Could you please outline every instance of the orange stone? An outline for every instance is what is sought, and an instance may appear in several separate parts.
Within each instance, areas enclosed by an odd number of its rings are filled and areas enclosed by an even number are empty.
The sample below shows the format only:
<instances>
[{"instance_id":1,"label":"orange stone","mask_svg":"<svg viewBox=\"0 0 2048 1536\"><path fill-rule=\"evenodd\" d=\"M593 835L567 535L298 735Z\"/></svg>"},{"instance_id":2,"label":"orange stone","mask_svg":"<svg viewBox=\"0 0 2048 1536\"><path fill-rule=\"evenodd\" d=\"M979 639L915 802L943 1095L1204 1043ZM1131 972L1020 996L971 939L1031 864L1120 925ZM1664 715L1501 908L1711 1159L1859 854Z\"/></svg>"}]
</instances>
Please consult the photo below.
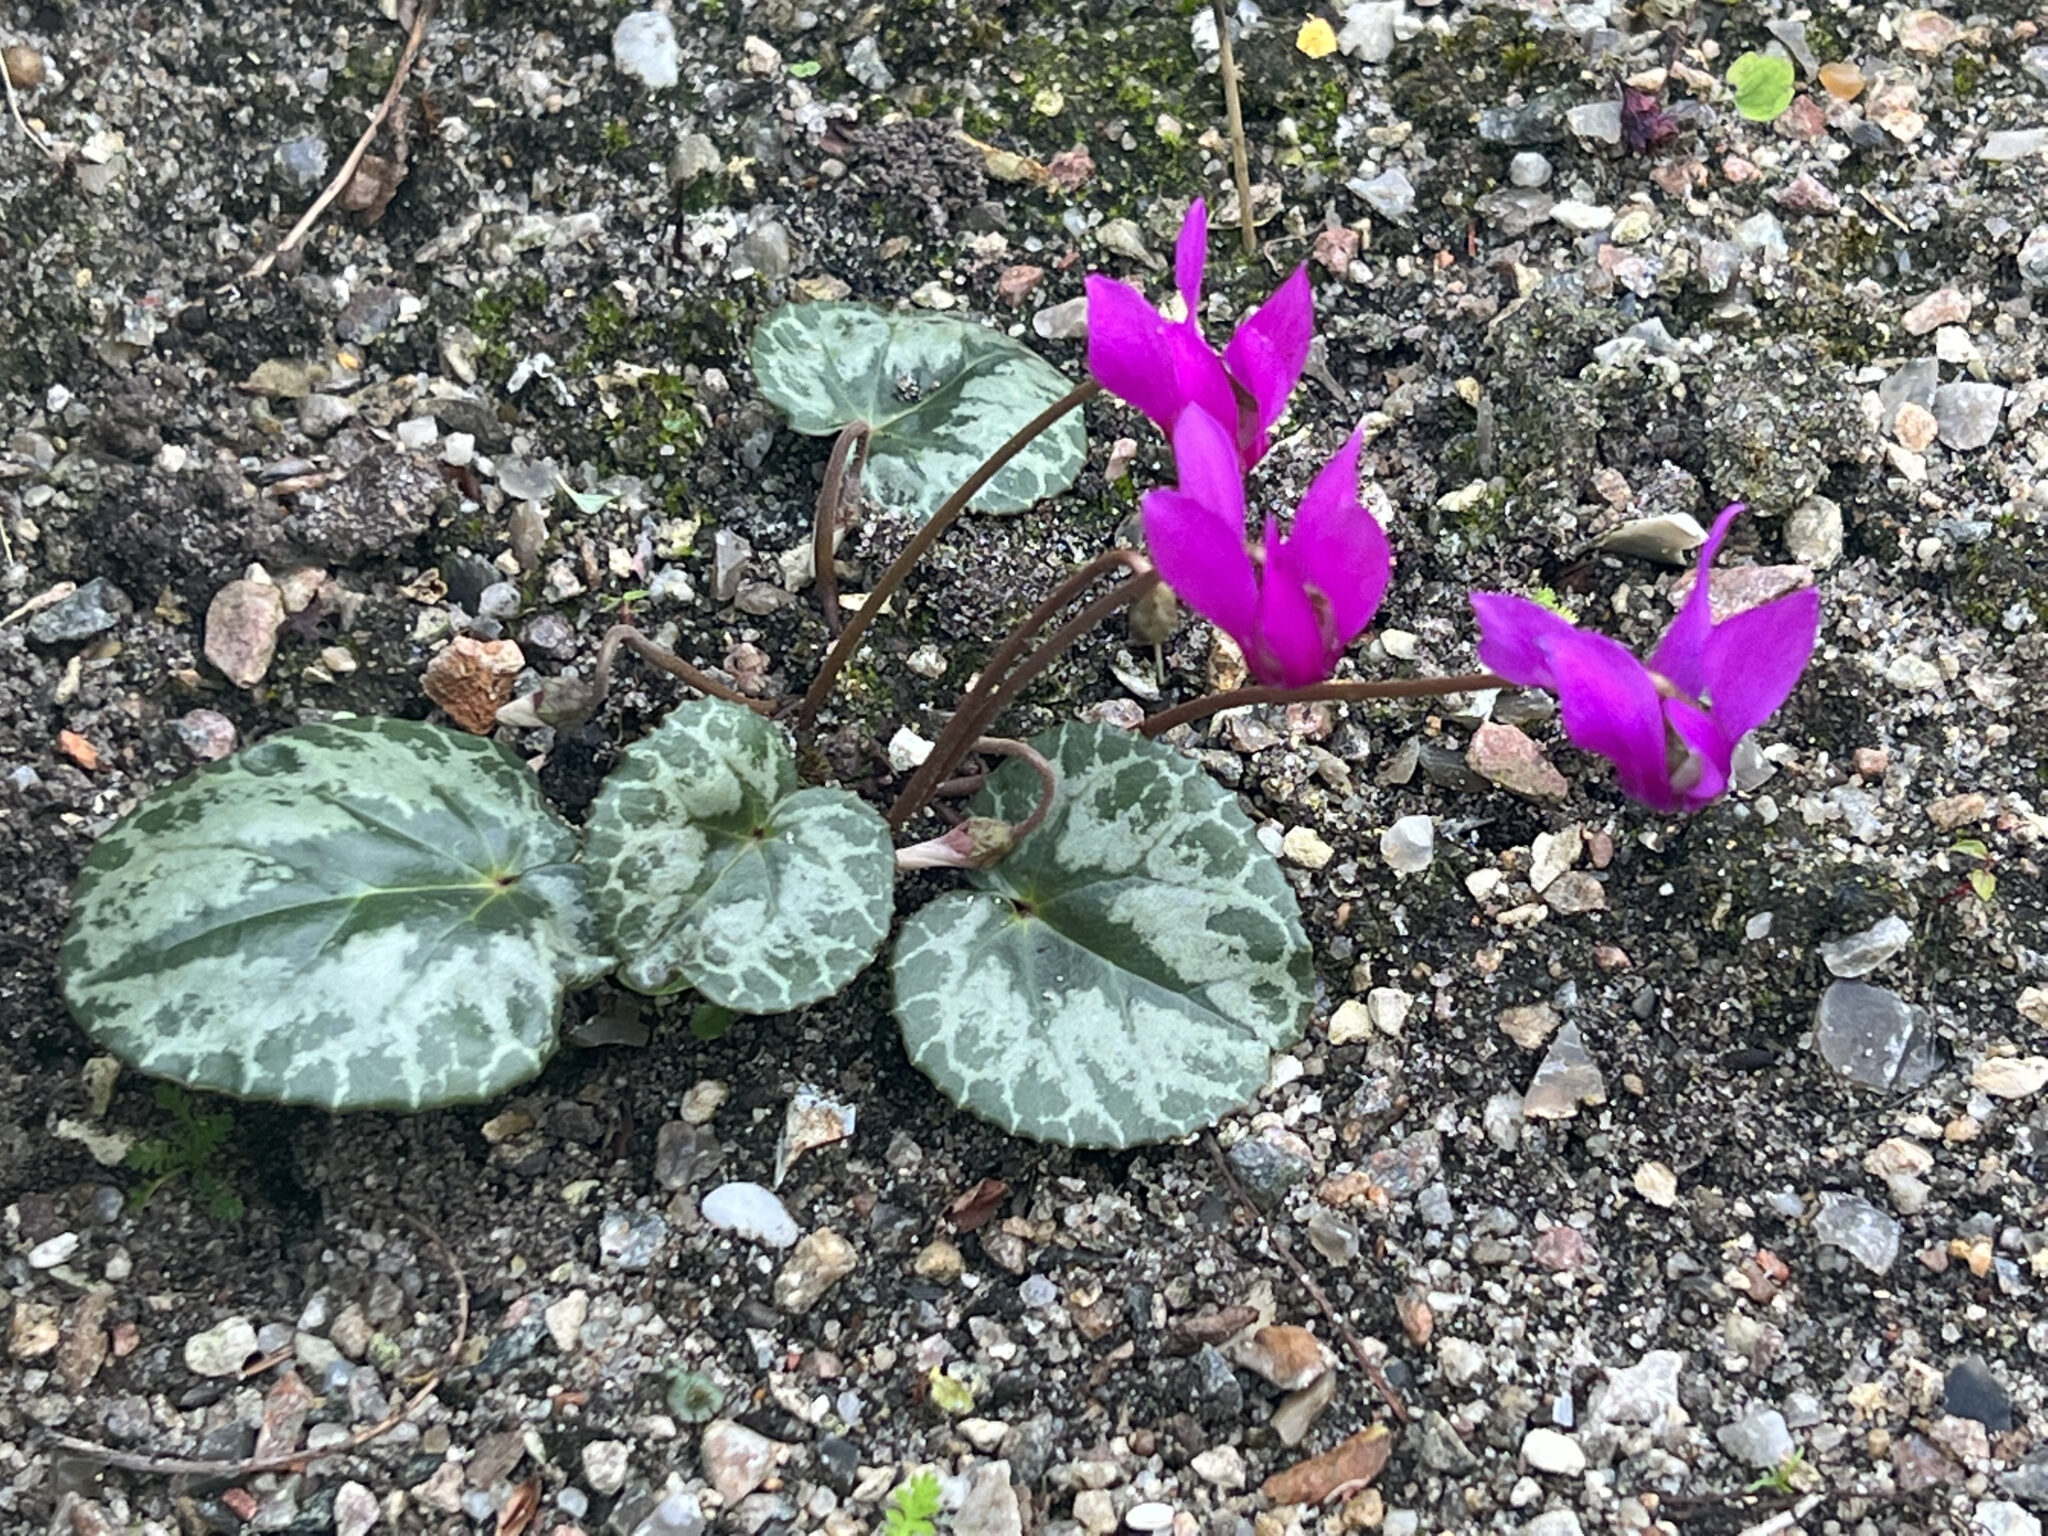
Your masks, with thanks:
<instances>
[{"instance_id":1,"label":"orange stone","mask_svg":"<svg viewBox=\"0 0 2048 1536\"><path fill-rule=\"evenodd\" d=\"M524 666L524 657L517 643L509 640L483 641L462 635L430 660L422 680L423 691L462 729L475 734L488 734L495 729L497 710L510 701L517 675Z\"/></svg>"},{"instance_id":2,"label":"orange stone","mask_svg":"<svg viewBox=\"0 0 2048 1536\"><path fill-rule=\"evenodd\" d=\"M99 765L99 755L91 743L81 735L68 730L59 730L57 741L58 747L63 754L81 768L89 772L96 771Z\"/></svg>"},{"instance_id":3,"label":"orange stone","mask_svg":"<svg viewBox=\"0 0 2048 1536\"><path fill-rule=\"evenodd\" d=\"M1865 82L1861 72L1852 62L1836 61L1821 66L1819 73L1820 82L1830 95L1843 102L1853 101L1864 89Z\"/></svg>"},{"instance_id":4,"label":"orange stone","mask_svg":"<svg viewBox=\"0 0 2048 1536\"><path fill-rule=\"evenodd\" d=\"M1392 1445L1386 1426L1376 1424L1351 1436L1332 1450L1299 1463L1267 1478L1261 1486L1262 1495L1277 1504L1319 1504L1340 1493L1349 1496L1363 1490L1386 1466Z\"/></svg>"}]
</instances>

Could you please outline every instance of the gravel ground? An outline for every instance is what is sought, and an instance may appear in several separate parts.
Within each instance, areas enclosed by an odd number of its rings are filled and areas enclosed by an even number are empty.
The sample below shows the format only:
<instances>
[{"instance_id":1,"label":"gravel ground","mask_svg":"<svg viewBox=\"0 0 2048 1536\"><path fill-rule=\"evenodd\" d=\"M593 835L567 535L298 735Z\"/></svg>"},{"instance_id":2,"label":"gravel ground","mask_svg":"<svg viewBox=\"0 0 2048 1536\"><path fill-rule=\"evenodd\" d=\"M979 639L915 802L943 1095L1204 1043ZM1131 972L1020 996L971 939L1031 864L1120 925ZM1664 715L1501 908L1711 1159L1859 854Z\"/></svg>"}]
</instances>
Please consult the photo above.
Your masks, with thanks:
<instances>
[{"instance_id":1,"label":"gravel ground","mask_svg":"<svg viewBox=\"0 0 2048 1536\"><path fill-rule=\"evenodd\" d=\"M1736 607L1813 579L1826 610L1808 680L1740 758L1740 792L1683 824L1630 807L1532 699L1238 716L1189 741L1284 849L1318 948L1323 1004L1256 1104L1197 1141L1112 1157L1024 1145L951 1110L905 1062L876 974L828 1005L695 1041L683 1009L578 997L571 1047L512 1101L403 1119L237 1106L212 1172L243 1214L182 1177L136 1208L122 1152L170 1124L147 1082L111 1075L55 999L52 958L82 853L143 795L238 742L339 710L428 716L421 677L458 635L516 642L534 679L583 665L620 612L767 693L807 681L824 631L778 557L804 541L826 445L781 431L745 366L753 324L788 297L899 299L1007 325L1076 376L1081 275L1103 269L1153 287L1189 197L1234 205L1206 6L697 1L663 20L614 6L469 5L437 16L368 167L301 246L251 276L341 164L396 70L411 16L73 1L0 13L24 112L62 161L0 128L0 1023L1 1528L9 1532L420 1531L579 1536L880 1529L889 1492L928 1467L954 1532L2037 1532L2048 1505L2048 963L2041 869L2047 559L2048 14L2012 0L1934 12L1883 4L1349 6L1320 58L1278 5L1239 36L1261 257L1212 243L1213 329L1307 259L1323 338L1268 480L1290 496L1358 420L1401 567L1360 675L1470 668L1469 586L1546 587L1585 621L1648 644L1686 581L1665 521L1747 499L1715 596ZM1058 505L960 530L850 675L811 768L880 794L896 729L924 729L1015 613L1128 519L1161 456L1143 422L1098 401L1087 474ZM1186 698L1219 659L1193 623L1162 654L1105 632L1031 697L1021 728L1139 692ZM573 736L507 732L566 814L677 695L633 667L595 723ZM1796 59L1800 94L1773 125L1745 122L1716 83L1736 54L1773 46ZM1510 793L1498 749L1535 744L1566 772L1564 800ZM1623 77L1674 109L1660 143L1624 143ZM856 592L908 534L881 518L843 551ZM734 1229L733 1183L777 1185L758 1236ZM852 1135L804 1148L817 1096L852 1117Z\"/></svg>"}]
</instances>

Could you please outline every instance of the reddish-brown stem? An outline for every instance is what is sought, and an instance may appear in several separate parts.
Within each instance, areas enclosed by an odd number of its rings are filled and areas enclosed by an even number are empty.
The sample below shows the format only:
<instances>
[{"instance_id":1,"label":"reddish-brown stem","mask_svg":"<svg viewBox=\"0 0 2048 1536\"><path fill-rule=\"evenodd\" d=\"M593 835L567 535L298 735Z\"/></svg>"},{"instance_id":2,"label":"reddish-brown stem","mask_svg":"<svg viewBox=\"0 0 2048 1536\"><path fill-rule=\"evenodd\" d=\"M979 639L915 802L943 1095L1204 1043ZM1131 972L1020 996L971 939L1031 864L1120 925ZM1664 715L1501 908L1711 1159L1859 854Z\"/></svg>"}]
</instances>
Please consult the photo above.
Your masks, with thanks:
<instances>
[{"instance_id":1,"label":"reddish-brown stem","mask_svg":"<svg viewBox=\"0 0 2048 1536\"><path fill-rule=\"evenodd\" d=\"M631 626L617 625L607 631L602 643L595 677L600 695L608 682L612 659L621 644L659 668L680 679L700 692L744 706L758 713L772 714L777 706L771 701L751 698L724 684L659 645Z\"/></svg>"},{"instance_id":2,"label":"reddish-brown stem","mask_svg":"<svg viewBox=\"0 0 2048 1536\"><path fill-rule=\"evenodd\" d=\"M966 753L967 747L1007 706L1068 648L1115 612L1139 600L1159 583L1156 573L1147 569L1098 597L1057 630L985 695L979 683L955 714L932 753L891 807L888 820L898 829L928 803L934 787L951 773ZM984 680L994 672L984 668Z\"/></svg>"},{"instance_id":3,"label":"reddish-brown stem","mask_svg":"<svg viewBox=\"0 0 2048 1536\"><path fill-rule=\"evenodd\" d=\"M1254 686L1206 695L1148 718L1137 728L1142 735L1153 738L1175 727L1230 709L1261 704L1321 701L1343 702L1422 697L1514 686L1506 680L1488 672L1441 677L1369 682L1360 681L1328 682L1297 688Z\"/></svg>"},{"instance_id":4,"label":"reddish-brown stem","mask_svg":"<svg viewBox=\"0 0 2048 1536\"><path fill-rule=\"evenodd\" d=\"M807 727L815 718L861 638L890 596L901 587L911 570L994 475L1044 431L1102 391L1093 379L1083 382L1019 430L955 491L887 568L827 654L798 709L798 723Z\"/></svg>"},{"instance_id":5,"label":"reddish-brown stem","mask_svg":"<svg viewBox=\"0 0 2048 1536\"><path fill-rule=\"evenodd\" d=\"M855 513L859 504L861 476L871 429L867 421L853 421L843 428L834 441L816 504L813 551L815 585L820 598L828 633L836 638L844 627L839 608L834 556L839 535Z\"/></svg>"},{"instance_id":6,"label":"reddish-brown stem","mask_svg":"<svg viewBox=\"0 0 2048 1536\"><path fill-rule=\"evenodd\" d=\"M1033 810L1026 819L1012 826L1012 839L1019 842L1040 826L1050 812L1058 791L1058 775L1051 763L1040 753L1026 742L1011 738L981 737L973 743L970 752L1020 758L1035 772L1040 782L1040 796Z\"/></svg>"}]
</instances>

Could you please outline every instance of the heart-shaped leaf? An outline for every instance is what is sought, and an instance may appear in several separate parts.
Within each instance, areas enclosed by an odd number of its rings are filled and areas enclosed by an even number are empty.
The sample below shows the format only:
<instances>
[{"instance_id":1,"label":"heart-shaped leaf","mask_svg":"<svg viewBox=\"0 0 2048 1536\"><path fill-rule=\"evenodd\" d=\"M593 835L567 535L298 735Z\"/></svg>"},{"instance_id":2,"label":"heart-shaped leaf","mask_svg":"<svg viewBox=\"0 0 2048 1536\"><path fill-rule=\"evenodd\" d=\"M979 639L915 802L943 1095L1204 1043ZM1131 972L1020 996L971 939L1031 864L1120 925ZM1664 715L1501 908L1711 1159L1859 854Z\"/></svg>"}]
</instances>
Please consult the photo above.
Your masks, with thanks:
<instances>
[{"instance_id":1,"label":"heart-shaped leaf","mask_svg":"<svg viewBox=\"0 0 2048 1536\"><path fill-rule=\"evenodd\" d=\"M1266 1080L1272 1053L1299 1039L1312 1001L1312 963L1294 895L1231 794L1165 746L1109 727L1068 723L1033 743L1060 771L1060 792L1046 821L1003 862L972 877L982 890L939 897L906 923L895 952L896 1011L910 1057L952 1100L1015 1133L1076 1146L1119 1147L1185 1135L1247 1101ZM1038 779L1014 759L995 773L975 809L1016 823L1028 814L1039 793Z\"/></svg>"},{"instance_id":2,"label":"heart-shaped leaf","mask_svg":"<svg viewBox=\"0 0 2048 1536\"><path fill-rule=\"evenodd\" d=\"M703 698L678 705L654 733L628 747L601 789L587 825L587 861L600 922L621 959L619 978L639 991L658 994L693 986L714 1004L753 1015L787 1011L834 994L870 963L888 929L892 909L894 858L889 826L876 811L843 789L798 789L794 763L779 731L759 715L729 702Z\"/></svg>"},{"instance_id":3,"label":"heart-shaped leaf","mask_svg":"<svg viewBox=\"0 0 2048 1536\"><path fill-rule=\"evenodd\" d=\"M600 979L612 962L597 951L573 832L549 812L530 773L496 746L441 727L384 719L354 719L286 730L157 793L97 843L85 862L61 959L65 998L89 1034L137 1068L203 1089L331 1108L418 1108L490 1097L536 1074L555 1048L557 1009L564 990Z\"/></svg>"},{"instance_id":4,"label":"heart-shaped leaf","mask_svg":"<svg viewBox=\"0 0 2048 1536\"><path fill-rule=\"evenodd\" d=\"M1745 118L1759 122L1771 122L1788 110L1794 97L1795 72L1791 60L1780 57L1752 52L1741 55L1729 67L1726 78L1734 92L1736 110Z\"/></svg>"},{"instance_id":5,"label":"heart-shaped leaf","mask_svg":"<svg viewBox=\"0 0 2048 1536\"><path fill-rule=\"evenodd\" d=\"M781 307L755 333L751 357L758 385L798 432L825 437L863 419L871 427L862 486L868 498L927 519L998 447L1071 389L1070 382L1039 356L1002 333L971 322L860 303L819 302ZM1068 488L1084 463L1085 435L1078 411L1047 429L991 479L970 504L978 511L1015 512Z\"/></svg>"}]
</instances>

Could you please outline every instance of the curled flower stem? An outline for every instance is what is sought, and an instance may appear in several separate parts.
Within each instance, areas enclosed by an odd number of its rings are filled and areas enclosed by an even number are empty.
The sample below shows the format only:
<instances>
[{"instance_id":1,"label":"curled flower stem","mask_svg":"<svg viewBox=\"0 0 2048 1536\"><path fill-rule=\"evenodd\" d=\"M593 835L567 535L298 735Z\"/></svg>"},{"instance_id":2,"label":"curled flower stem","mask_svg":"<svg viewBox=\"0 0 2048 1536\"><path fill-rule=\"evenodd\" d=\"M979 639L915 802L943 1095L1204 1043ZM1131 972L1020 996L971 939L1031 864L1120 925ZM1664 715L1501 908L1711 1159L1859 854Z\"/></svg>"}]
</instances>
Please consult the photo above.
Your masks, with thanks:
<instances>
[{"instance_id":1,"label":"curled flower stem","mask_svg":"<svg viewBox=\"0 0 2048 1536\"><path fill-rule=\"evenodd\" d=\"M1113 549L1095 558L1058 585L1003 641L962 699L931 753L899 795L888 816L898 828L931 801L939 784L948 778L1001 709L1064 650L1110 614L1151 590L1157 580L1145 558L1128 549ZM1034 635L1105 573L1120 566L1132 571L1134 576L1079 613L1012 671Z\"/></svg>"},{"instance_id":2,"label":"curled flower stem","mask_svg":"<svg viewBox=\"0 0 2048 1536\"><path fill-rule=\"evenodd\" d=\"M1226 710L1260 704L1322 701L1345 702L1423 697L1514 686L1506 680L1488 672L1386 681L1333 681L1296 688L1253 686L1206 695L1148 718L1138 727L1139 733L1151 739L1173 728Z\"/></svg>"},{"instance_id":3,"label":"curled flower stem","mask_svg":"<svg viewBox=\"0 0 2048 1536\"><path fill-rule=\"evenodd\" d=\"M852 656L863 634L890 596L901 587L909 572L937 541L973 498L1008 462L1051 426L1101 392L1101 385L1091 379L1079 385L1020 429L954 492L883 573L861 607L835 641L798 708L797 723L808 728L821 709L841 671Z\"/></svg>"},{"instance_id":4,"label":"curled flower stem","mask_svg":"<svg viewBox=\"0 0 2048 1536\"><path fill-rule=\"evenodd\" d=\"M771 714L776 707L772 701L751 698L724 684L667 650L630 625L614 625L604 635L593 676L593 686L600 700L606 691L618 649L623 646L702 693L741 705L758 713Z\"/></svg>"},{"instance_id":5,"label":"curled flower stem","mask_svg":"<svg viewBox=\"0 0 2048 1536\"><path fill-rule=\"evenodd\" d=\"M835 438L816 505L813 551L815 585L823 606L823 614L828 633L837 639L844 626L839 608L836 573L832 564L839 536L858 509L862 475L871 428L865 420L848 423Z\"/></svg>"},{"instance_id":6,"label":"curled flower stem","mask_svg":"<svg viewBox=\"0 0 2048 1536\"><path fill-rule=\"evenodd\" d=\"M1247 259L1256 254L1256 236L1253 219L1251 186L1246 138L1242 119L1238 77L1225 0L1210 0L1217 28L1219 51L1219 73L1222 80L1229 138L1231 143L1234 176L1239 199L1240 223L1243 250Z\"/></svg>"},{"instance_id":7,"label":"curled flower stem","mask_svg":"<svg viewBox=\"0 0 2048 1536\"><path fill-rule=\"evenodd\" d=\"M1028 817L1012 826L1013 841L1020 841L1041 825L1052 808L1058 789L1058 775L1051 763L1040 753L1026 742L1011 738L981 737L972 744L971 752L1018 758L1031 767L1038 777L1041 787L1038 802Z\"/></svg>"}]
</instances>

